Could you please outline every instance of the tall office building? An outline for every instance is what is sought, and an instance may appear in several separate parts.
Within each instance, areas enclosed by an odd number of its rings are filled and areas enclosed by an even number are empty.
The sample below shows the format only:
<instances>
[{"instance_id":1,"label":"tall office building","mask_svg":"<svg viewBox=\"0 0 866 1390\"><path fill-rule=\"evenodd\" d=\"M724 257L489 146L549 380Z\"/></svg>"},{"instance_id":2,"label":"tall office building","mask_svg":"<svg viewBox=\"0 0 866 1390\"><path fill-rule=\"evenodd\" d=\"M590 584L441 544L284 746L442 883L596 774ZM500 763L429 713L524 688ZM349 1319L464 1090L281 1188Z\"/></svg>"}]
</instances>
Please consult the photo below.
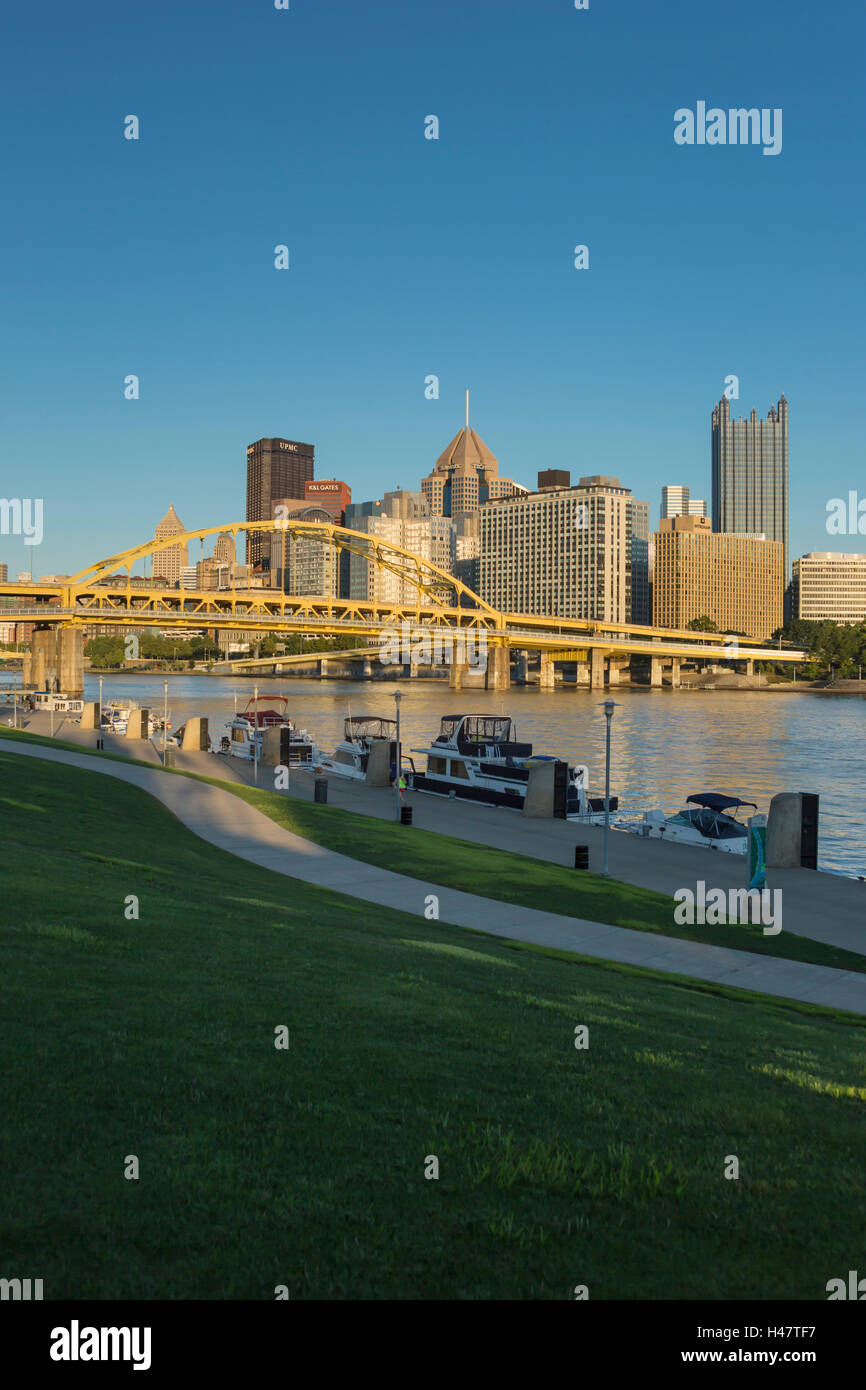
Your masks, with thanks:
<instances>
[{"instance_id":1,"label":"tall office building","mask_svg":"<svg viewBox=\"0 0 866 1390\"><path fill-rule=\"evenodd\" d=\"M511 495L519 488L511 479L498 476L498 461L477 433L468 427L468 408L467 423L454 437L438 459L431 474L421 481L421 490L428 503L430 514L449 517L456 520L461 514L473 514L487 501Z\"/></svg>"},{"instance_id":2,"label":"tall office building","mask_svg":"<svg viewBox=\"0 0 866 1390\"><path fill-rule=\"evenodd\" d=\"M223 532L218 536L214 547L213 558L219 565L233 565L236 561L236 549L235 540L231 533Z\"/></svg>"},{"instance_id":3,"label":"tall office building","mask_svg":"<svg viewBox=\"0 0 866 1390\"><path fill-rule=\"evenodd\" d=\"M332 522L336 525L344 526L346 507L351 503L351 489L345 481L333 479L306 481L304 488L304 496L310 505L315 505L327 511Z\"/></svg>"},{"instance_id":4,"label":"tall office building","mask_svg":"<svg viewBox=\"0 0 866 1390\"><path fill-rule=\"evenodd\" d=\"M866 555L854 553L824 552L812 552L794 560L792 567L792 615L796 619L852 624L866 622Z\"/></svg>"},{"instance_id":5,"label":"tall office building","mask_svg":"<svg viewBox=\"0 0 866 1390\"><path fill-rule=\"evenodd\" d=\"M8 582L8 565L3 562L0 566L0 582Z\"/></svg>"},{"instance_id":6,"label":"tall office building","mask_svg":"<svg viewBox=\"0 0 866 1390\"><path fill-rule=\"evenodd\" d=\"M629 497L631 545L631 593L630 622L648 626L651 622L650 529L649 501Z\"/></svg>"},{"instance_id":7,"label":"tall office building","mask_svg":"<svg viewBox=\"0 0 866 1390\"><path fill-rule=\"evenodd\" d=\"M430 562L448 574L453 574L456 558L456 526L449 518L431 514L426 498L421 493L399 490L385 494L382 502L353 505L347 509L347 526L384 542L399 546ZM409 579L378 566L362 554L350 555L349 576L349 596L355 599L399 605L410 605L419 602L419 589ZM421 604L432 601L421 595Z\"/></svg>"},{"instance_id":8,"label":"tall office building","mask_svg":"<svg viewBox=\"0 0 866 1390\"><path fill-rule=\"evenodd\" d=\"M788 403L783 393L776 407L771 407L765 420L759 420L753 408L748 419L731 420L729 400L723 396L712 413L712 522L715 533L760 534L782 545L784 579L788 577Z\"/></svg>"},{"instance_id":9,"label":"tall office building","mask_svg":"<svg viewBox=\"0 0 866 1390\"><path fill-rule=\"evenodd\" d=\"M188 565L188 545L179 544L155 553L152 558L152 574L155 583L160 579L168 586L177 586L180 582L182 569ZM155 529L154 539L159 541L184 532L185 528L179 518L172 504L166 514Z\"/></svg>"},{"instance_id":10,"label":"tall office building","mask_svg":"<svg viewBox=\"0 0 866 1390\"><path fill-rule=\"evenodd\" d=\"M581 478L576 486L545 487L540 491L490 502L479 511L480 545L478 592L482 598L496 607L509 612L604 620L623 624L631 620L633 497L617 478L595 475Z\"/></svg>"},{"instance_id":11,"label":"tall office building","mask_svg":"<svg viewBox=\"0 0 866 1390\"><path fill-rule=\"evenodd\" d=\"M273 517L273 505L281 498L304 498L305 483L314 478L314 446L277 437L260 439L246 449L247 468L246 521L266 521ZM270 554L270 536L264 531L247 535L247 564L257 566L266 563Z\"/></svg>"},{"instance_id":12,"label":"tall office building","mask_svg":"<svg viewBox=\"0 0 866 1390\"><path fill-rule=\"evenodd\" d=\"M767 639L783 623L782 544L764 537L714 532L708 518L678 516L662 520L654 539L653 624L658 626L684 630L693 619L708 616L721 631Z\"/></svg>"},{"instance_id":13,"label":"tall office building","mask_svg":"<svg viewBox=\"0 0 866 1390\"><path fill-rule=\"evenodd\" d=\"M338 597L340 593L340 554L325 537L313 533L306 535L278 527L269 538L270 579L272 586L294 595L314 595L327 598ZM327 524L333 520L329 507L301 499L284 498L274 503L275 508L280 507L279 518L294 521Z\"/></svg>"},{"instance_id":14,"label":"tall office building","mask_svg":"<svg viewBox=\"0 0 866 1390\"><path fill-rule=\"evenodd\" d=\"M690 488L679 485L667 485L662 488L662 498L660 514L661 519L668 519L675 516L685 515L707 517L707 505L705 500L690 498Z\"/></svg>"}]
</instances>

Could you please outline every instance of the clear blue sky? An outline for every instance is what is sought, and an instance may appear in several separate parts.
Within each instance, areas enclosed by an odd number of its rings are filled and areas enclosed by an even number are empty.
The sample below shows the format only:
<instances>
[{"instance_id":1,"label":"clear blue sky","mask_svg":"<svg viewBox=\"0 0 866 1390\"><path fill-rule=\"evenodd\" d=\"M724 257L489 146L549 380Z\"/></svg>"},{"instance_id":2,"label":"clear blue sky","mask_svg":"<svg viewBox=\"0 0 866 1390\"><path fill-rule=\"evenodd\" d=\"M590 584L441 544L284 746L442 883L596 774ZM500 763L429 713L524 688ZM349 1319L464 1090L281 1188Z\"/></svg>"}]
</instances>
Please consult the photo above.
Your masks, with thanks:
<instances>
[{"instance_id":1,"label":"clear blue sky","mask_svg":"<svg viewBox=\"0 0 866 1390\"><path fill-rule=\"evenodd\" d=\"M683 482L709 497L710 415L730 372L741 380L734 413L765 412L784 390L791 410L791 549L866 549L866 540L826 536L826 499L866 487L862 432L864 360L864 21L862 1L734 0L720 7L688 1L592 0L584 13L567 0L293 0L285 13L268 0L100 0L82 5L49 0L2 8L0 54L3 160L0 495L45 498L45 541L33 557L34 574L70 571L148 537L171 501L190 528L244 517L244 448L256 437L278 434L316 444L318 477L345 477L358 501L397 486L415 487L463 420L465 386L472 388L472 420L507 474L532 485L541 466L617 474L656 510L663 482ZM675 146L673 111L697 104L783 108L783 152L770 158L757 147ZM15 574L31 557L19 538L0 536L0 556ZM574 244L590 245L590 270L572 268ZM290 245L291 270L273 269L275 244ZM138 373L142 399L124 401L123 378ZM123 139L125 115L141 117L141 140ZM424 399L424 376L440 376L440 400ZM424 140L424 116L439 116L440 140Z\"/></svg>"}]
</instances>

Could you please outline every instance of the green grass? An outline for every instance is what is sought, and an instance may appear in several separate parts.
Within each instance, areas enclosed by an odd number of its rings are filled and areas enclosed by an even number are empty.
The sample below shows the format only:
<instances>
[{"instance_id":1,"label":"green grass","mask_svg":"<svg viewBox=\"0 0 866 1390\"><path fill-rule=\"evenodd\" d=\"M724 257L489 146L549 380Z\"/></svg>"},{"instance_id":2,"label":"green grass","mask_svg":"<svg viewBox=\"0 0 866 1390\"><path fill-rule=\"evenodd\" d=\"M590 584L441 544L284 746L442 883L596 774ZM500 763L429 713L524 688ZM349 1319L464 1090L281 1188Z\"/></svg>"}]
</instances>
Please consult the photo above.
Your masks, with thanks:
<instances>
[{"instance_id":1,"label":"green grass","mask_svg":"<svg viewBox=\"0 0 866 1390\"><path fill-rule=\"evenodd\" d=\"M49 1298L273 1298L275 1284L287 1284L292 1298L569 1298L579 1282L596 1298L826 1298L826 1281L858 1265L866 1206L860 1159L866 1074L863 1021L745 997L721 998L692 985L542 952L359 902L258 869L195 838L150 796L104 776L0 752L3 797L0 935L0 1047L5 1101L0 1153L2 1275L42 1278ZM722 1177L728 1154L740 1157L740 1180ZM130 1153L140 1158L140 1181L122 1177ZM289 1051L273 1048L274 1028L290 1028ZM425 1157L439 1158L440 1180L424 1180ZM590 1027L588 1051L572 1045L578 1024ZM139 897L140 920L126 920L124 902Z\"/></svg>"},{"instance_id":2,"label":"green grass","mask_svg":"<svg viewBox=\"0 0 866 1390\"><path fill-rule=\"evenodd\" d=\"M514 904L659 935L861 973L866 972L866 955L784 931L776 936L764 935L761 925L748 923L678 925L674 920L674 901L663 894L618 881L413 827L410 831L389 821L188 772L172 769L173 773L216 785L247 801L286 829L349 857L439 885ZM91 750L37 736L22 735L30 741L86 753ZM93 756L129 762L125 757L94 752Z\"/></svg>"}]
</instances>

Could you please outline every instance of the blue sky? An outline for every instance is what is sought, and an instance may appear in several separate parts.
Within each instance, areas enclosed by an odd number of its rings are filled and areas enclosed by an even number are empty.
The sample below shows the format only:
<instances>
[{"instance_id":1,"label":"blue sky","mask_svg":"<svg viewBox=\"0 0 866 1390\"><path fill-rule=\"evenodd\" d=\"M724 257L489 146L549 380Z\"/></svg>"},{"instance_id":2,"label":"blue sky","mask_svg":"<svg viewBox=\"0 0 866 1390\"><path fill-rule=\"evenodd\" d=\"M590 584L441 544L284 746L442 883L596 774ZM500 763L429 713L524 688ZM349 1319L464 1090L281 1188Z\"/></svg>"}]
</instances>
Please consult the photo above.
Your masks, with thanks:
<instances>
[{"instance_id":1,"label":"blue sky","mask_svg":"<svg viewBox=\"0 0 866 1390\"><path fill-rule=\"evenodd\" d=\"M791 556L813 549L866 550L863 539L826 536L826 500L866 486L861 423L864 367L862 4L735 0L720 8L683 1L594 0L581 12L568 0L296 1L283 13L269 0L150 0L145 4L44 2L4 8L0 27L0 105L4 130L0 368L2 496L44 497L44 542L33 557L34 573L69 572L148 537L171 501L190 529L244 517L244 446L275 433L316 444L318 477L345 477L358 500L417 484L463 421L465 386L471 387L472 420L507 474L529 485L543 466L616 474L656 511L663 482L683 482L709 498L710 414L731 372L740 378L734 413L765 412L784 390L791 408ZM674 110L697 104L783 108L783 152L767 158L758 147L679 147L673 142ZM20 538L0 535L0 557L14 574L31 559ZM142 122L139 142L123 139L123 118L133 112ZM572 247L589 245L590 270L574 270ZM291 269L272 268L276 244L289 244ZM124 400L126 374L140 376L141 399ZM440 377L440 400L424 399L426 375ZM424 139L424 117L439 117L440 140Z\"/></svg>"}]
</instances>

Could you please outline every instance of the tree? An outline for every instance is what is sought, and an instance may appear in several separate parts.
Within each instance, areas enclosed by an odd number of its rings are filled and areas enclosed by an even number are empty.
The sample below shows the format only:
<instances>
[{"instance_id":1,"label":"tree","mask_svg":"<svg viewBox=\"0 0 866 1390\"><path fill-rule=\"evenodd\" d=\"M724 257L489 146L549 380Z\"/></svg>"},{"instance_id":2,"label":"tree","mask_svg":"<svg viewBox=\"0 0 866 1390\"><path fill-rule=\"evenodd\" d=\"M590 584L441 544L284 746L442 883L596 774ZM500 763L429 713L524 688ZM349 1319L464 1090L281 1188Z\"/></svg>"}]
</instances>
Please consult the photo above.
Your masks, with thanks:
<instances>
[{"instance_id":1,"label":"tree","mask_svg":"<svg viewBox=\"0 0 866 1390\"><path fill-rule=\"evenodd\" d=\"M702 615L689 621L686 626L688 630L703 632L715 633L719 631L715 622L706 615Z\"/></svg>"}]
</instances>

